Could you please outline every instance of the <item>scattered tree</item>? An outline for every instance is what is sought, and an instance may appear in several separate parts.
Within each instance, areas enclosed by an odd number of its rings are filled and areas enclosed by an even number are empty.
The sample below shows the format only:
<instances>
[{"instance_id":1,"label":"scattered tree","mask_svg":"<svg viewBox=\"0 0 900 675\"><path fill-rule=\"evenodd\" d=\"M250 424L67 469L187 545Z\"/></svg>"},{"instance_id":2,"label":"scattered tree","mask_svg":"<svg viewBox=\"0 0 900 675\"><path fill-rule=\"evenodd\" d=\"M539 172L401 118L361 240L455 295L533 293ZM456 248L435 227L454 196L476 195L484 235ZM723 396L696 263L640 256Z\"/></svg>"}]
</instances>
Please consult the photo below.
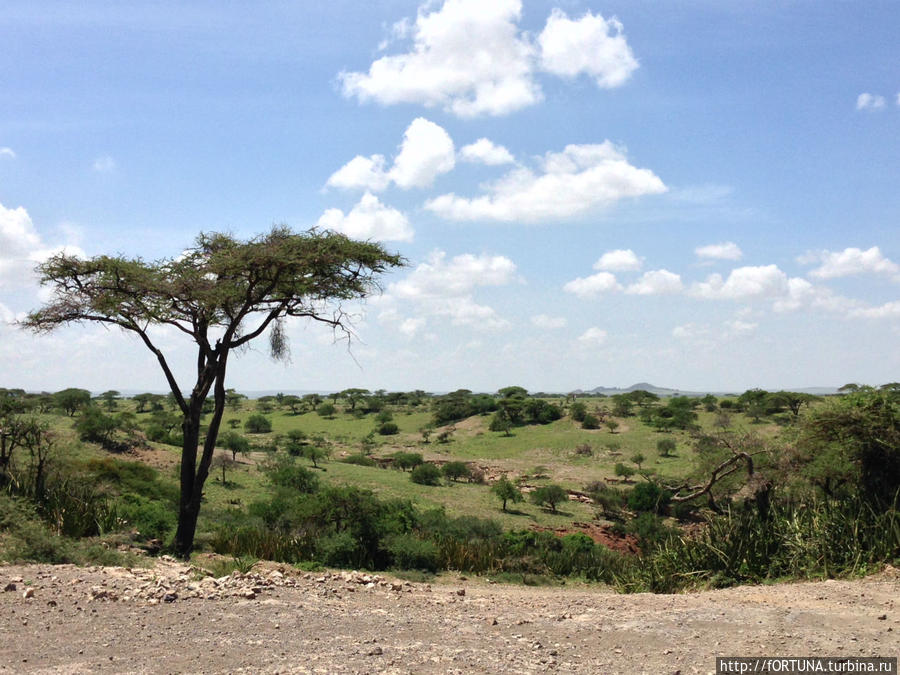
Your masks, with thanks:
<instances>
[{"instance_id":1,"label":"scattered tree","mask_svg":"<svg viewBox=\"0 0 900 675\"><path fill-rule=\"evenodd\" d=\"M247 432L256 434L269 433L272 431L272 423L265 415L258 413L250 415L244 423L244 428Z\"/></svg>"},{"instance_id":2,"label":"scattered tree","mask_svg":"<svg viewBox=\"0 0 900 675\"><path fill-rule=\"evenodd\" d=\"M158 360L183 418L179 513L174 549L183 558L191 553L203 493L226 402L225 376L230 353L268 332L273 357L287 359L289 351L284 325L285 317L299 317L321 322L349 335L347 317L339 310L328 310L329 304L368 296L376 287L377 278L386 270L403 264L402 258L387 253L378 243L358 242L338 234L313 230L297 234L284 227L275 227L269 234L244 242L224 234L200 234L194 246L177 257L152 263L123 257L100 256L86 260L60 252L37 267L43 285L51 287L52 300L26 318L22 325L37 332L47 332L68 323L93 322L117 326L136 335ZM183 333L197 345L196 380L186 397L150 329L162 325ZM214 408L198 462L198 451L203 405L211 391L214 396Z\"/></svg>"},{"instance_id":3,"label":"scattered tree","mask_svg":"<svg viewBox=\"0 0 900 675\"><path fill-rule=\"evenodd\" d=\"M553 513L557 513L557 506L562 503L568 500L568 493L561 486L554 484L549 484L538 488L530 493L530 499L533 504L540 506L545 506L550 509Z\"/></svg>"},{"instance_id":4,"label":"scattered tree","mask_svg":"<svg viewBox=\"0 0 900 675\"><path fill-rule=\"evenodd\" d=\"M439 468L433 463L424 463L417 466L411 471L410 476L411 481L418 484L432 486L436 486L440 484L441 472Z\"/></svg>"},{"instance_id":5,"label":"scattered tree","mask_svg":"<svg viewBox=\"0 0 900 675\"><path fill-rule=\"evenodd\" d=\"M443 475L449 480L453 482L457 482L462 479L467 479L472 475L469 467L465 462L459 461L452 461L445 464L442 469Z\"/></svg>"},{"instance_id":6,"label":"scattered tree","mask_svg":"<svg viewBox=\"0 0 900 675\"><path fill-rule=\"evenodd\" d=\"M502 503L502 511L507 512L507 502L517 503L522 502L524 498L519 488L504 475L489 489Z\"/></svg>"}]
</instances>

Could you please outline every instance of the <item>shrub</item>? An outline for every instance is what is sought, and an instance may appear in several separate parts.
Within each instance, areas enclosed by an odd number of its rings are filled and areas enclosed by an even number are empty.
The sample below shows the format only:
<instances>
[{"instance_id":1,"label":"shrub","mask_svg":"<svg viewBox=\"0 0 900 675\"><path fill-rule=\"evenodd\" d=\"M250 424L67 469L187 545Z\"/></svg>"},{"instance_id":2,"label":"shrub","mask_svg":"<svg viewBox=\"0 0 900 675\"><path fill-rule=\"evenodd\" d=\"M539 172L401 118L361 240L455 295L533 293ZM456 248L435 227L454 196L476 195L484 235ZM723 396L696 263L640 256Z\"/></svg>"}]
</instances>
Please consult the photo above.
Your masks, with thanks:
<instances>
[{"instance_id":1,"label":"shrub","mask_svg":"<svg viewBox=\"0 0 900 675\"><path fill-rule=\"evenodd\" d=\"M614 471L616 476L622 477L626 482L636 473L636 469L620 462L615 464Z\"/></svg>"},{"instance_id":2,"label":"shrub","mask_svg":"<svg viewBox=\"0 0 900 675\"><path fill-rule=\"evenodd\" d=\"M394 435L399 433L399 428L397 424L393 422L389 421L380 425L377 430L380 435Z\"/></svg>"},{"instance_id":3,"label":"shrub","mask_svg":"<svg viewBox=\"0 0 900 675\"><path fill-rule=\"evenodd\" d=\"M272 425L270 420L262 414L257 413L249 416L244 425L245 430L250 433L255 433L259 434L264 433L270 433L272 430Z\"/></svg>"},{"instance_id":4,"label":"shrub","mask_svg":"<svg viewBox=\"0 0 900 675\"><path fill-rule=\"evenodd\" d=\"M148 539L164 539L175 525L175 513L171 508L160 502L149 500L137 495L126 495L121 498L118 508L119 515L142 536Z\"/></svg>"},{"instance_id":5,"label":"shrub","mask_svg":"<svg viewBox=\"0 0 900 675\"><path fill-rule=\"evenodd\" d=\"M576 446L574 451L576 455L589 457L593 455L593 449L591 445L587 443Z\"/></svg>"},{"instance_id":6,"label":"shrub","mask_svg":"<svg viewBox=\"0 0 900 675\"><path fill-rule=\"evenodd\" d=\"M634 487L628 495L628 505L630 509L639 512L651 512L660 514L664 513L671 498L671 492L662 488L654 482L641 482Z\"/></svg>"},{"instance_id":7,"label":"shrub","mask_svg":"<svg viewBox=\"0 0 900 675\"><path fill-rule=\"evenodd\" d=\"M523 501L524 497L518 487L513 483L504 475L491 487L491 491L502 503L502 511L506 511L508 502L518 503Z\"/></svg>"},{"instance_id":8,"label":"shrub","mask_svg":"<svg viewBox=\"0 0 900 675\"><path fill-rule=\"evenodd\" d=\"M440 484L441 472L437 466L431 463L422 463L414 468L411 472L410 479L415 483L423 485L436 486Z\"/></svg>"},{"instance_id":9,"label":"shrub","mask_svg":"<svg viewBox=\"0 0 900 675\"><path fill-rule=\"evenodd\" d=\"M582 422L587 414L587 406L582 402L574 402L570 407L570 414L573 420L577 422Z\"/></svg>"},{"instance_id":10,"label":"shrub","mask_svg":"<svg viewBox=\"0 0 900 675\"><path fill-rule=\"evenodd\" d=\"M395 567L409 570L413 569L432 572L438 571L438 549L434 543L417 537L411 534L397 534L387 537L385 543L385 548L390 554Z\"/></svg>"},{"instance_id":11,"label":"shrub","mask_svg":"<svg viewBox=\"0 0 900 675\"><path fill-rule=\"evenodd\" d=\"M296 463L294 457L287 455L274 455L262 465L261 469L273 485L299 491L303 493L314 493L318 488L318 479L311 471Z\"/></svg>"},{"instance_id":12,"label":"shrub","mask_svg":"<svg viewBox=\"0 0 900 675\"><path fill-rule=\"evenodd\" d=\"M319 416L330 419L333 418L336 412L336 407L330 403L326 402L319 405L316 411Z\"/></svg>"},{"instance_id":13,"label":"shrub","mask_svg":"<svg viewBox=\"0 0 900 675\"><path fill-rule=\"evenodd\" d=\"M377 465L376 461L372 458L362 454L352 454L340 459L341 462L355 465L373 467Z\"/></svg>"},{"instance_id":14,"label":"shrub","mask_svg":"<svg viewBox=\"0 0 900 675\"><path fill-rule=\"evenodd\" d=\"M599 428L599 420L595 415L588 413L584 417L581 423L583 429L591 430Z\"/></svg>"}]
</instances>

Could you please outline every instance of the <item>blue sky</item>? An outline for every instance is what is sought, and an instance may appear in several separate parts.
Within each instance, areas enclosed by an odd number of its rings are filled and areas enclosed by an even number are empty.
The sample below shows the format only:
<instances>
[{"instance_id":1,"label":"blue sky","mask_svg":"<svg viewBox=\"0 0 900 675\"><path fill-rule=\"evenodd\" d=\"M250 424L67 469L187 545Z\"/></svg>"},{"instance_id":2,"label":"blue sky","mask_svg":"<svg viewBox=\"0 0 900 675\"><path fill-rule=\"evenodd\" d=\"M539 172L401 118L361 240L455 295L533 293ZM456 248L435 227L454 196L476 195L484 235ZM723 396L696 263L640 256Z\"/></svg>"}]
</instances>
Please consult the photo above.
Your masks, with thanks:
<instances>
[{"instance_id":1,"label":"blue sky","mask_svg":"<svg viewBox=\"0 0 900 675\"><path fill-rule=\"evenodd\" d=\"M409 259L409 267L384 279L385 293L359 309L352 353L317 326L291 324L292 364L269 363L261 345L231 363L231 384L240 389L495 389L511 384L558 391L646 382L685 389L793 388L900 381L900 62L897 39L900 16L895 2L643 2L468 0L309 3L117 2L5 2L0 17L0 318L8 323L41 303L31 267L60 246L83 255L119 253L153 259L179 254L199 231L227 230L248 238L282 222L299 229L318 225L381 241ZM130 337L95 327L76 327L38 338L5 323L0 328L0 385L48 391L78 385L93 389L165 389L153 357ZM175 336L161 333L158 338L188 378L192 351Z\"/></svg>"}]
</instances>

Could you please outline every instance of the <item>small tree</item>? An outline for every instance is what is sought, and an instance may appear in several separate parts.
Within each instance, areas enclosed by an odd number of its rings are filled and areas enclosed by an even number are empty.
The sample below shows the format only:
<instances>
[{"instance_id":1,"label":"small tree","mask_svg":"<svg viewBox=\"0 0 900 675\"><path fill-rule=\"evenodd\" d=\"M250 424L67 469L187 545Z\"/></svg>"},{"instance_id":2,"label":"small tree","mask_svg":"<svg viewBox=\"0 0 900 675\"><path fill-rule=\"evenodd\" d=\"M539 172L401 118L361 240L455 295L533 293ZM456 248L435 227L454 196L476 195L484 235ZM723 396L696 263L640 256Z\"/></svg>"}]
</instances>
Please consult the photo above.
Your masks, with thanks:
<instances>
[{"instance_id":1,"label":"small tree","mask_svg":"<svg viewBox=\"0 0 900 675\"><path fill-rule=\"evenodd\" d=\"M640 470L642 465L646 458L642 453L636 451L630 458L631 462L638 466L638 470Z\"/></svg>"},{"instance_id":2,"label":"small tree","mask_svg":"<svg viewBox=\"0 0 900 675\"><path fill-rule=\"evenodd\" d=\"M227 485L226 476L226 470L234 467L236 463L233 456L231 458L226 454L216 454L211 464L211 468L215 469L220 468L222 472L222 482L223 486Z\"/></svg>"},{"instance_id":3,"label":"small tree","mask_svg":"<svg viewBox=\"0 0 900 675\"><path fill-rule=\"evenodd\" d=\"M65 414L71 417L80 409L90 405L91 401L90 392L84 389L72 388L68 388L53 395L55 404L65 412Z\"/></svg>"},{"instance_id":4,"label":"small tree","mask_svg":"<svg viewBox=\"0 0 900 675\"><path fill-rule=\"evenodd\" d=\"M307 435L302 430L296 429L290 429L287 433L284 447L291 456L299 456L303 453L303 449L308 443Z\"/></svg>"},{"instance_id":5,"label":"small tree","mask_svg":"<svg viewBox=\"0 0 900 675\"><path fill-rule=\"evenodd\" d=\"M466 463L461 461L453 461L445 464L442 469L444 476L451 481L456 482L462 479L467 478L471 475L471 471Z\"/></svg>"},{"instance_id":6,"label":"small tree","mask_svg":"<svg viewBox=\"0 0 900 675\"><path fill-rule=\"evenodd\" d=\"M331 453L331 447L329 442L322 436L314 436L309 444L303 446L302 453L303 457L310 460L315 468L319 468L317 463L329 457Z\"/></svg>"},{"instance_id":7,"label":"small tree","mask_svg":"<svg viewBox=\"0 0 900 675\"><path fill-rule=\"evenodd\" d=\"M550 484L538 488L531 493L530 498L531 502L539 506L547 506L553 513L557 513L557 505L568 500L568 493L561 486L554 484Z\"/></svg>"},{"instance_id":8,"label":"small tree","mask_svg":"<svg viewBox=\"0 0 900 675\"><path fill-rule=\"evenodd\" d=\"M502 503L502 511L507 512L507 503L511 502L515 503L522 502L524 498L519 488L504 475L489 489Z\"/></svg>"},{"instance_id":9,"label":"small tree","mask_svg":"<svg viewBox=\"0 0 900 675\"><path fill-rule=\"evenodd\" d=\"M665 457L667 458L672 456L677 446L676 441L670 438L665 438L657 441L657 450L660 457Z\"/></svg>"},{"instance_id":10,"label":"small tree","mask_svg":"<svg viewBox=\"0 0 900 675\"><path fill-rule=\"evenodd\" d=\"M570 415L574 421L578 422L582 422L587 414L587 406L582 401L577 401L572 403L570 407Z\"/></svg>"},{"instance_id":11,"label":"small tree","mask_svg":"<svg viewBox=\"0 0 900 675\"><path fill-rule=\"evenodd\" d=\"M78 433L81 440L91 442L107 445L110 441L117 428L117 423L115 418L105 414L98 406L89 406L84 409L74 427Z\"/></svg>"},{"instance_id":12,"label":"small tree","mask_svg":"<svg viewBox=\"0 0 900 675\"><path fill-rule=\"evenodd\" d=\"M503 432L506 437L511 436L510 431L512 427L512 424L507 415L505 410L501 409L493 414L489 427L489 431L499 432Z\"/></svg>"},{"instance_id":13,"label":"small tree","mask_svg":"<svg viewBox=\"0 0 900 675\"><path fill-rule=\"evenodd\" d=\"M266 416L256 412L248 417L244 424L244 428L247 432L256 434L269 433L272 431L272 423Z\"/></svg>"},{"instance_id":14,"label":"small tree","mask_svg":"<svg viewBox=\"0 0 900 675\"><path fill-rule=\"evenodd\" d=\"M395 422L389 421L381 424L377 429L378 433L381 435L395 435L399 433L399 427Z\"/></svg>"},{"instance_id":15,"label":"small tree","mask_svg":"<svg viewBox=\"0 0 900 675\"><path fill-rule=\"evenodd\" d=\"M250 452L250 443L247 438L231 430L221 434L220 441L221 446L231 453L232 462L236 462L237 455L248 456Z\"/></svg>"},{"instance_id":16,"label":"small tree","mask_svg":"<svg viewBox=\"0 0 900 675\"><path fill-rule=\"evenodd\" d=\"M614 471L615 475L622 478L625 482L629 482L630 478L637 472L634 468L623 463L620 462L615 464Z\"/></svg>"},{"instance_id":17,"label":"small tree","mask_svg":"<svg viewBox=\"0 0 900 675\"><path fill-rule=\"evenodd\" d=\"M404 471L414 468L424 463L423 456L419 453L413 453L398 451L392 455L394 462L394 466Z\"/></svg>"},{"instance_id":18,"label":"small tree","mask_svg":"<svg viewBox=\"0 0 900 675\"><path fill-rule=\"evenodd\" d=\"M412 482L419 484L431 486L436 486L440 484L441 472L439 468L434 463L423 463L413 469L410 474L410 478Z\"/></svg>"},{"instance_id":19,"label":"small tree","mask_svg":"<svg viewBox=\"0 0 900 675\"><path fill-rule=\"evenodd\" d=\"M621 425L615 420L613 419L609 419L605 421L605 425L611 433L615 433L617 428Z\"/></svg>"}]
</instances>

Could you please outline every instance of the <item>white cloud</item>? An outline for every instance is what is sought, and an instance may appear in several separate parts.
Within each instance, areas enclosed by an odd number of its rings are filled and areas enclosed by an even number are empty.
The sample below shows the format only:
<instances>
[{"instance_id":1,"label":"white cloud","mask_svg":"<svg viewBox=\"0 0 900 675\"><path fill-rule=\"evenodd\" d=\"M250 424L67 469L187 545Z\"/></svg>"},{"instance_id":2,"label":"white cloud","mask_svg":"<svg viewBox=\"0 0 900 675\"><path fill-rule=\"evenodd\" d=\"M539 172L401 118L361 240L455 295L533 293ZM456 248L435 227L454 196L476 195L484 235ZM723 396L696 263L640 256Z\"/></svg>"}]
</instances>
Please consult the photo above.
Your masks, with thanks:
<instances>
[{"instance_id":1,"label":"white cloud","mask_svg":"<svg viewBox=\"0 0 900 675\"><path fill-rule=\"evenodd\" d=\"M108 155L104 155L95 159L93 163L93 169L98 172L103 173L111 172L116 169L117 165L114 159Z\"/></svg>"},{"instance_id":2,"label":"white cloud","mask_svg":"<svg viewBox=\"0 0 900 675\"><path fill-rule=\"evenodd\" d=\"M839 252L824 251L816 253L809 253L803 256L799 260L807 263L817 261L823 263L818 267L810 271L809 276L819 279L829 279L866 274L872 274L888 276L900 282L900 266L884 256L876 245L866 250L852 247Z\"/></svg>"},{"instance_id":3,"label":"white cloud","mask_svg":"<svg viewBox=\"0 0 900 675\"><path fill-rule=\"evenodd\" d=\"M639 169L629 164L624 154L608 141L601 144L587 145L568 145L561 153L547 153L541 161L541 172L537 174L528 168L515 168L497 181L487 186L490 194L470 199L449 193L427 201L424 207L445 218L464 221L470 220L525 221L557 220L585 213L591 209L610 205L624 198L665 192L667 188L659 178L648 169Z\"/></svg>"},{"instance_id":4,"label":"white cloud","mask_svg":"<svg viewBox=\"0 0 900 675\"><path fill-rule=\"evenodd\" d=\"M378 154L367 157L358 155L331 175L326 184L327 186L348 189L365 189L375 191L380 191L386 188L390 182L390 178L384 168L385 160L384 156Z\"/></svg>"},{"instance_id":5,"label":"white cloud","mask_svg":"<svg viewBox=\"0 0 900 675\"><path fill-rule=\"evenodd\" d=\"M787 275L775 265L753 266L737 268L732 271L726 281L718 274L710 275L705 282L699 282L692 285L691 293L699 298L713 299L750 300L764 298L775 298L786 295L789 287Z\"/></svg>"},{"instance_id":6,"label":"white cloud","mask_svg":"<svg viewBox=\"0 0 900 675\"><path fill-rule=\"evenodd\" d=\"M674 328L672 332L673 337L680 340L690 340L707 337L710 333L709 328L703 325L699 325L694 323L687 323Z\"/></svg>"},{"instance_id":7,"label":"white cloud","mask_svg":"<svg viewBox=\"0 0 900 675\"><path fill-rule=\"evenodd\" d=\"M635 271L640 269L642 265L642 260L630 249L624 250L619 249L605 252L593 266L593 269L597 270L620 271Z\"/></svg>"},{"instance_id":8,"label":"white cloud","mask_svg":"<svg viewBox=\"0 0 900 675\"><path fill-rule=\"evenodd\" d=\"M865 92L860 94L857 99L856 108L858 110L879 110L885 108L885 100L883 96Z\"/></svg>"},{"instance_id":9,"label":"white cloud","mask_svg":"<svg viewBox=\"0 0 900 675\"><path fill-rule=\"evenodd\" d=\"M7 157L11 159L16 159L16 154L11 148L7 147L0 147L0 157Z\"/></svg>"},{"instance_id":10,"label":"white cloud","mask_svg":"<svg viewBox=\"0 0 900 675\"><path fill-rule=\"evenodd\" d=\"M376 192L386 189L392 181L402 189L430 186L438 175L451 171L455 165L455 152L453 140L442 127L424 118L419 117L413 120L407 128L397 155L390 170L386 169L386 161L383 155L377 154L366 157L358 155L332 174L326 182L326 186L347 189L364 189Z\"/></svg>"},{"instance_id":11,"label":"white cloud","mask_svg":"<svg viewBox=\"0 0 900 675\"><path fill-rule=\"evenodd\" d=\"M421 187L430 186L438 175L451 171L455 165L455 153L454 144L448 133L440 126L424 118L415 118L406 130L399 154L395 157L394 165L390 172L390 177L400 188Z\"/></svg>"},{"instance_id":12,"label":"white cloud","mask_svg":"<svg viewBox=\"0 0 900 675\"><path fill-rule=\"evenodd\" d=\"M431 4L420 6L415 23L409 29L413 43L408 53L383 56L372 63L368 72L342 72L339 76L344 96L358 98L361 102L374 101L384 104L415 103L431 107L440 107L461 117L471 117L485 114L502 115L541 101L540 88L532 77L534 48L516 26L521 14L521 0L446 0L439 9L430 12Z\"/></svg>"},{"instance_id":13,"label":"white cloud","mask_svg":"<svg viewBox=\"0 0 900 675\"><path fill-rule=\"evenodd\" d=\"M397 328L399 332L410 337L412 337L426 325L427 321L423 318L408 318L402 321L401 321Z\"/></svg>"},{"instance_id":14,"label":"white cloud","mask_svg":"<svg viewBox=\"0 0 900 675\"><path fill-rule=\"evenodd\" d=\"M316 223L318 227L337 231L356 239L372 239L382 241L413 241L414 232L407 218L402 212L382 204L375 195L366 192L349 213L345 214L341 209L335 208L327 209Z\"/></svg>"},{"instance_id":15,"label":"white cloud","mask_svg":"<svg viewBox=\"0 0 900 675\"><path fill-rule=\"evenodd\" d=\"M683 290L683 286L680 275L662 269L645 272L638 281L628 286L625 292L630 294L647 295L678 294Z\"/></svg>"},{"instance_id":16,"label":"white cloud","mask_svg":"<svg viewBox=\"0 0 900 675\"><path fill-rule=\"evenodd\" d=\"M508 327L510 323L498 315L492 307L478 303L474 298L474 291L480 287L508 285L516 278L516 265L508 258L501 256L462 254L448 260L445 251L434 251L427 261L419 264L405 279L390 284L379 302L390 307L403 302L411 303L417 309L419 319L429 316L448 318L455 325L466 325L485 330L496 330ZM382 315L386 318L400 315L388 310Z\"/></svg>"},{"instance_id":17,"label":"white cloud","mask_svg":"<svg viewBox=\"0 0 900 675\"><path fill-rule=\"evenodd\" d=\"M856 318L883 319L900 318L900 301L892 301L876 307L862 308L857 308L850 312L850 316Z\"/></svg>"},{"instance_id":18,"label":"white cloud","mask_svg":"<svg viewBox=\"0 0 900 675\"><path fill-rule=\"evenodd\" d=\"M585 331L582 335L577 338L579 342L586 345L597 346L602 345L607 340L607 332L599 327L591 327Z\"/></svg>"},{"instance_id":19,"label":"white cloud","mask_svg":"<svg viewBox=\"0 0 900 675\"><path fill-rule=\"evenodd\" d=\"M571 21L560 9L552 12L536 42L518 26L522 11L522 0L445 0L438 8L433 1L426 2L419 8L415 22L402 21L393 25L391 38L378 46L384 49L395 40L409 38L413 41L406 53L383 56L372 62L367 72L341 72L338 77L344 96L385 104L412 103L441 108L458 116L504 115L539 102L544 97L534 75L540 70L564 77L573 77L583 73L593 78L600 87L609 88L622 85L638 65L622 32L622 25L615 19L606 20L589 12L580 19Z\"/></svg>"},{"instance_id":20,"label":"white cloud","mask_svg":"<svg viewBox=\"0 0 900 675\"><path fill-rule=\"evenodd\" d=\"M24 207L9 209L0 204L0 289L7 287L23 287L37 282L33 271L34 267L56 253L64 252L68 254L83 256L84 252L80 248L70 245L62 245L52 246L45 243L37 232L29 215Z\"/></svg>"},{"instance_id":21,"label":"white cloud","mask_svg":"<svg viewBox=\"0 0 900 675\"><path fill-rule=\"evenodd\" d=\"M725 243L712 244L695 248L695 253L698 257L706 259L725 260L739 260L743 255L741 249L733 242L723 242Z\"/></svg>"},{"instance_id":22,"label":"white cloud","mask_svg":"<svg viewBox=\"0 0 900 675\"><path fill-rule=\"evenodd\" d=\"M600 15L594 16L589 10L581 19L571 20L562 10L554 9L538 39L541 52L541 66L544 70L560 76L573 77L583 73L593 78L599 87L610 88L620 86L627 80L638 65L622 31L623 25L614 18L606 20Z\"/></svg>"},{"instance_id":23,"label":"white cloud","mask_svg":"<svg viewBox=\"0 0 900 675\"><path fill-rule=\"evenodd\" d=\"M487 138L480 138L474 143L464 146L460 150L460 157L465 161L484 164L493 166L511 163L515 162L514 158L507 148L495 144Z\"/></svg>"},{"instance_id":24,"label":"white cloud","mask_svg":"<svg viewBox=\"0 0 900 675\"><path fill-rule=\"evenodd\" d=\"M567 326L567 319L564 317L555 317L544 314L540 314L531 317L531 323L538 328L548 330L552 330L564 328Z\"/></svg>"},{"instance_id":25,"label":"white cloud","mask_svg":"<svg viewBox=\"0 0 900 675\"><path fill-rule=\"evenodd\" d=\"M725 329L726 337L739 337L748 335L755 332L758 327L758 323L752 322L748 322L737 319L725 322Z\"/></svg>"},{"instance_id":26,"label":"white cloud","mask_svg":"<svg viewBox=\"0 0 900 675\"><path fill-rule=\"evenodd\" d=\"M585 278L577 278L565 284L563 288L564 291L585 299L592 298L602 293L608 292L619 291L622 287L618 284L614 275L608 272L600 272Z\"/></svg>"}]
</instances>

